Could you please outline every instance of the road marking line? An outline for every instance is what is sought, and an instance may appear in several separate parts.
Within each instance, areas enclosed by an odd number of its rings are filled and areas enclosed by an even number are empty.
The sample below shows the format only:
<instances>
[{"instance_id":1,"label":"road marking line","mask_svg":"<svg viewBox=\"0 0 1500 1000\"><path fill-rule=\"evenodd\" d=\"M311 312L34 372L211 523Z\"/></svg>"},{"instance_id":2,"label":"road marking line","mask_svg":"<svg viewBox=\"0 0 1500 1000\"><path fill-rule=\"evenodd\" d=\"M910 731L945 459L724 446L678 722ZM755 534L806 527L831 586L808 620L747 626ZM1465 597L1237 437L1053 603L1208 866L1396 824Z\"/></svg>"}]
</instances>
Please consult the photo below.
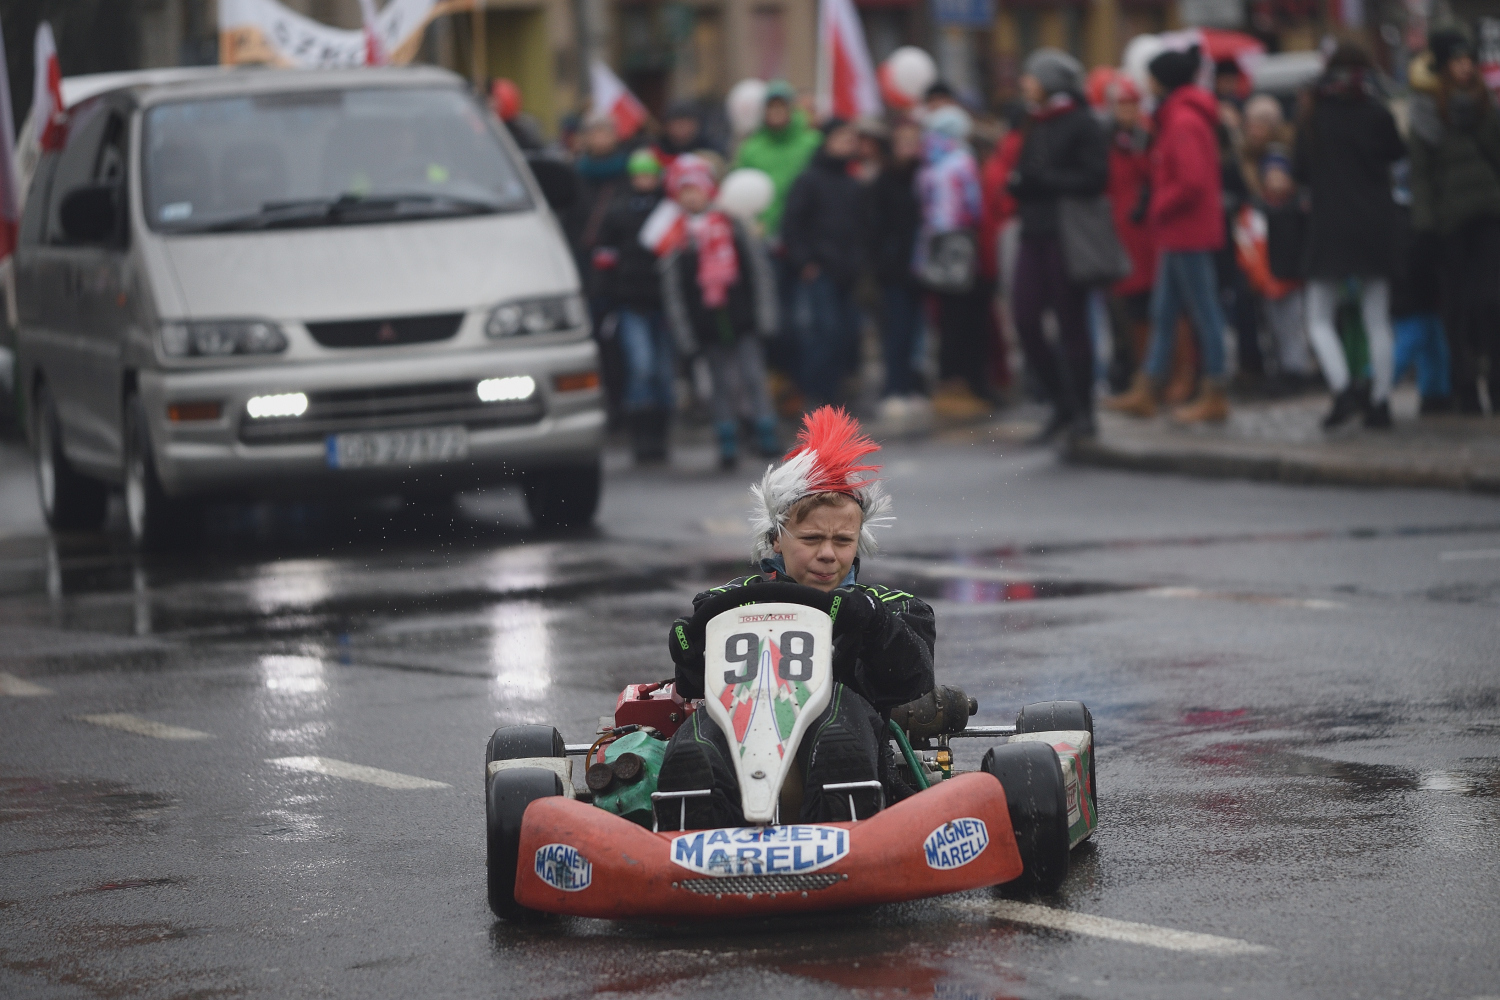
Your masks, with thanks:
<instances>
[{"instance_id":1,"label":"road marking line","mask_svg":"<svg viewBox=\"0 0 1500 1000\"><path fill-rule=\"evenodd\" d=\"M446 783L329 758L313 756L270 759L266 762L283 767L368 783L387 788L402 790L428 788L447 788L452 786Z\"/></svg>"},{"instance_id":2,"label":"road marking line","mask_svg":"<svg viewBox=\"0 0 1500 1000\"><path fill-rule=\"evenodd\" d=\"M1500 549L1475 549L1473 550L1464 550L1448 551L1440 553L1440 560L1445 562L1493 559L1500 559Z\"/></svg>"},{"instance_id":3,"label":"road marking line","mask_svg":"<svg viewBox=\"0 0 1500 1000\"><path fill-rule=\"evenodd\" d=\"M1193 587L1162 586L1147 589L1140 592L1152 597L1180 599L1208 599L1282 607L1293 607L1317 610L1340 610L1346 607L1343 603L1321 599L1310 599L1288 598L1262 594L1214 591Z\"/></svg>"},{"instance_id":4,"label":"road marking line","mask_svg":"<svg viewBox=\"0 0 1500 1000\"><path fill-rule=\"evenodd\" d=\"M1090 915L1037 905L1005 900L958 900L951 904L960 908L1009 921L1169 950L1221 955L1264 954L1273 949L1242 940Z\"/></svg>"},{"instance_id":5,"label":"road marking line","mask_svg":"<svg viewBox=\"0 0 1500 1000\"><path fill-rule=\"evenodd\" d=\"M53 693L50 689L43 687L11 674L0 672L0 696L23 697L32 697L49 695Z\"/></svg>"},{"instance_id":6,"label":"road marking line","mask_svg":"<svg viewBox=\"0 0 1500 1000\"><path fill-rule=\"evenodd\" d=\"M190 740L211 738L211 734L197 730L160 723L123 713L107 713L90 715L78 716L79 720L144 736L167 740Z\"/></svg>"}]
</instances>

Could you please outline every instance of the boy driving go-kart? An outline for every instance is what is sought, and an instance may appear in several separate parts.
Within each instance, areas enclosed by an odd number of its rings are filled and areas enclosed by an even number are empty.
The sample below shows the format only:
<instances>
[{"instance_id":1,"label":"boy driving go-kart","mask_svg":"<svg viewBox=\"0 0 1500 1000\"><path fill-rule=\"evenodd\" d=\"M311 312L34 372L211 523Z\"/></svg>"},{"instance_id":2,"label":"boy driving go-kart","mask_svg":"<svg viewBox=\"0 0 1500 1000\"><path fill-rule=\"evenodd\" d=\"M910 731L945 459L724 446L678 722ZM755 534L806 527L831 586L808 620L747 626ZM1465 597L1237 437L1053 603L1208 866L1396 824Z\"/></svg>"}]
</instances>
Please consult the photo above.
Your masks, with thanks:
<instances>
[{"instance_id":1,"label":"boy driving go-kart","mask_svg":"<svg viewBox=\"0 0 1500 1000\"><path fill-rule=\"evenodd\" d=\"M550 725L505 726L493 732L486 752L487 878L490 906L497 916L516 917L537 911L606 918L732 917L894 902L1001 884L1037 891L1055 890L1067 872L1069 851L1092 835L1096 822L1092 717L1079 701L1026 705L1013 726L968 726L977 704L955 688L934 685L934 611L911 593L858 583L859 557L875 548L872 529L890 520L890 502L866 458L878 449L845 412L826 406L808 416L795 448L753 488L755 545L762 571L697 595L690 615L673 623L668 642L676 673L671 680L627 685L591 743L568 744ZM1002 741L984 753L978 773L960 773L948 743L957 737ZM585 788L574 785L574 758L585 757Z\"/></svg>"},{"instance_id":2,"label":"boy driving go-kart","mask_svg":"<svg viewBox=\"0 0 1500 1000\"><path fill-rule=\"evenodd\" d=\"M767 582L792 582L832 594L828 613L833 622L833 691L828 707L814 720L781 793L782 818L811 822L852 819L848 792L823 793L824 785L879 781L881 788L861 788L852 796L860 817L877 812L882 790L888 803L915 791L899 779L882 714L933 691L934 614L929 605L909 593L858 584L859 559L875 548L873 529L892 521L890 500L879 481L861 476L879 469L860 461L879 449L843 411L826 405L808 416L796 446L779 467L769 468L754 492L755 551L762 571L696 595L693 614L674 623L668 638L678 692L688 699L704 697L704 628L716 615L754 599L754 588ZM739 792L726 735L704 712L694 713L669 741L657 785L661 792L713 788L712 797L691 799L686 806L688 828L744 825ZM658 803L661 827L677 826L680 813L675 803Z\"/></svg>"}]
</instances>

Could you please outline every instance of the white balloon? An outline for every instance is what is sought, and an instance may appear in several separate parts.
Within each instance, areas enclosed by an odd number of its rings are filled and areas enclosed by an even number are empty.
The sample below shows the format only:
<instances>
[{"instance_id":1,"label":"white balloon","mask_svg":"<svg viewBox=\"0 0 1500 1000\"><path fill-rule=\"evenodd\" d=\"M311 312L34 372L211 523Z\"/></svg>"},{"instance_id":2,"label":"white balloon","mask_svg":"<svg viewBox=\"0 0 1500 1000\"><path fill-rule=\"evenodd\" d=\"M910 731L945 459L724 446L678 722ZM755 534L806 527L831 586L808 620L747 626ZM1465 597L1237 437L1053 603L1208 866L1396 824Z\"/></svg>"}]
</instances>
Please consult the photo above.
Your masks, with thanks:
<instances>
[{"instance_id":1,"label":"white balloon","mask_svg":"<svg viewBox=\"0 0 1500 1000\"><path fill-rule=\"evenodd\" d=\"M937 67L931 56L925 50L912 46L904 46L895 50L887 59L891 82L902 94L915 101L921 100L929 87L937 81Z\"/></svg>"},{"instance_id":2,"label":"white balloon","mask_svg":"<svg viewBox=\"0 0 1500 1000\"><path fill-rule=\"evenodd\" d=\"M748 221L756 217L770 205L774 197L774 183L768 174L756 168L740 168L730 172L721 183L717 200L719 207L725 212L739 219Z\"/></svg>"},{"instance_id":3,"label":"white balloon","mask_svg":"<svg viewBox=\"0 0 1500 1000\"><path fill-rule=\"evenodd\" d=\"M726 99L726 109L732 127L736 135L742 137L750 134L760 127L762 120L767 86L765 82L759 79L749 78L739 82L731 89Z\"/></svg>"}]
</instances>

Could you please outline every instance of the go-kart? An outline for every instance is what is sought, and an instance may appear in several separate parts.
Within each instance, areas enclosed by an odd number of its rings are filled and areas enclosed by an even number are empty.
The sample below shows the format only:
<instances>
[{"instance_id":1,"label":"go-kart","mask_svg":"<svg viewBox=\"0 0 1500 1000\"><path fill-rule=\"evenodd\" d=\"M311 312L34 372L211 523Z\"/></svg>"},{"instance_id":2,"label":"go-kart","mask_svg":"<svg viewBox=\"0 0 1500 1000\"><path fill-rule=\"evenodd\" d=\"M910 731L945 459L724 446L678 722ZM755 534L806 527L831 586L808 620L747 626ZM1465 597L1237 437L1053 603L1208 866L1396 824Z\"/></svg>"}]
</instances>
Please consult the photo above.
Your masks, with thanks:
<instances>
[{"instance_id":1,"label":"go-kart","mask_svg":"<svg viewBox=\"0 0 1500 1000\"><path fill-rule=\"evenodd\" d=\"M765 583L735 591L742 603L714 616L705 627L705 698L687 701L667 682L628 685L591 743L568 744L551 725L499 727L490 738L486 754L487 872L489 907L501 918L543 912L598 918L725 918L841 908L914 899L1003 884L1034 893L1055 890L1067 873L1070 851L1092 835L1097 822L1092 718L1080 701L1027 705L1012 726L968 726L977 705L957 689L944 687L891 713L889 727L903 781L920 791L888 806L878 780L825 785L822 793L848 797L849 822L780 823L798 746L832 696L832 620L829 594L795 584ZM712 790L659 791L655 780L668 739L693 712L705 712L727 734L747 825L735 828L687 829L688 801ZM978 772L956 772L950 744L955 738L1002 741L985 752ZM575 787L572 767L579 756L586 761L585 788Z\"/></svg>"}]
</instances>

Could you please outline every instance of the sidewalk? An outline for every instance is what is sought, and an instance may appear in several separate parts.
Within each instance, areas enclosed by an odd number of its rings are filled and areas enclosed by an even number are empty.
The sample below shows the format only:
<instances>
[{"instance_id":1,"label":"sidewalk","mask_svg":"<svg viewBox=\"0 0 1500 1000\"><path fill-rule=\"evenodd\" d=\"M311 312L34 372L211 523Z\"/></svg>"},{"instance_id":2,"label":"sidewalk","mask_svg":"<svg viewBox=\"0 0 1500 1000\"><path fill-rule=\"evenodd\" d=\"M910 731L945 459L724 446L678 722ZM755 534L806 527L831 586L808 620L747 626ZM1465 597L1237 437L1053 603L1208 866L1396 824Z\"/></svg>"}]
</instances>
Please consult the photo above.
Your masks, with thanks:
<instances>
[{"instance_id":1,"label":"sidewalk","mask_svg":"<svg viewBox=\"0 0 1500 1000\"><path fill-rule=\"evenodd\" d=\"M1098 439L1071 448L1063 457L1070 462L1147 471L1307 483L1441 488L1500 494L1500 419L1441 417L1417 418L1415 390L1402 386L1393 397L1394 431L1368 431L1357 423L1326 434L1318 425L1330 405L1324 394L1267 402L1234 404L1230 420L1220 426L1177 427L1164 415L1147 422L1101 412Z\"/></svg>"}]
</instances>

